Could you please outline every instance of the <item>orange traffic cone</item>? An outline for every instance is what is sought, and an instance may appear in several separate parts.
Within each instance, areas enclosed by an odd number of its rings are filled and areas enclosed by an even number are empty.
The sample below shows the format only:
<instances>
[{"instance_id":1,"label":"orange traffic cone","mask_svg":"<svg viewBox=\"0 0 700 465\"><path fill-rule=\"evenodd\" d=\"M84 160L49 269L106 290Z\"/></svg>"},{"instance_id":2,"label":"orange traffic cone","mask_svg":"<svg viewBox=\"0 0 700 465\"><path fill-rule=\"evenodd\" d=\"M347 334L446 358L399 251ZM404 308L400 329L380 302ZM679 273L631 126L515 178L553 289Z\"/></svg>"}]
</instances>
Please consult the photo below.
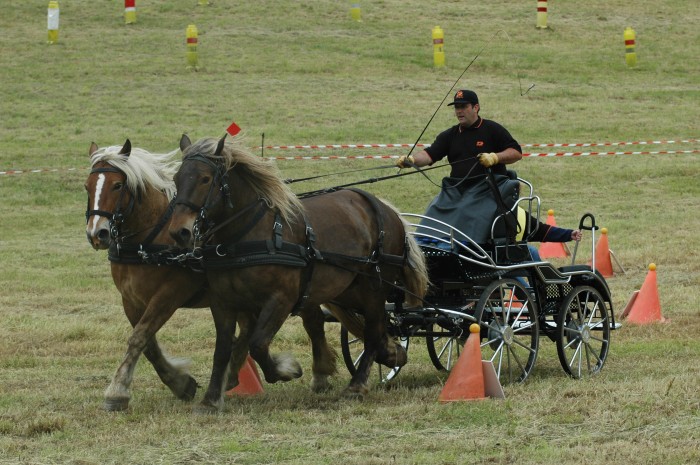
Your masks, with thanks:
<instances>
[{"instance_id":1,"label":"orange traffic cone","mask_svg":"<svg viewBox=\"0 0 700 465\"><path fill-rule=\"evenodd\" d=\"M457 362L453 367L449 376L438 399L442 403L457 401L480 399L486 398L485 389L485 382L482 364L480 344L480 327L476 323L469 326L470 334L464 346L464 349Z\"/></svg>"},{"instance_id":2,"label":"orange traffic cone","mask_svg":"<svg viewBox=\"0 0 700 465\"><path fill-rule=\"evenodd\" d=\"M612 264L611 253L609 246L607 234L608 232L607 228L601 228L601 236L597 244L594 252L595 254L595 266L597 271L604 277L610 277L614 276Z\"/></svg>"},{"instance_id":3,"label":"orange traffic cone","mask_svg":"<svg viewBox=\"0 0 700 465\"><path fill-rule=\"evenodd\" d=\"M649 266L649 271L642 286L639 291L635 291L623 313L623 317L631 323L640 324L644 324L656 322L667 322L668 320L662 316L661 311L657 285L656 270L656 265L652 262Z\"/></svg>"},{"instance_id":4,"label":"orange traffic cone","mask_svg":"<svg viewBox=\"0 0 700 465\"><path fill-rule=\"evenodd\" d=\"M235 395L239 395L244 396L249 395L253 395L264 392L261 381L255 362L249 354L245 363L240 370L238 376L239 384L234 388L226 392L227 396L231 397Z\"/></svg>"},{"instance_id":5,"label":"orange traffic cone","mask_svg":"<svg viewBox=\"0 0 700 465\"><path fill-rule=\"evenodd\" d=\"M540 244L538 251L541 258L560 258L569 256L570 254L564 243L558 242L544 242ZM554 210L550 209L549 208L546 223L551 226L556 226L556 222L554 218Z\"/></svg>"}]
</instances>

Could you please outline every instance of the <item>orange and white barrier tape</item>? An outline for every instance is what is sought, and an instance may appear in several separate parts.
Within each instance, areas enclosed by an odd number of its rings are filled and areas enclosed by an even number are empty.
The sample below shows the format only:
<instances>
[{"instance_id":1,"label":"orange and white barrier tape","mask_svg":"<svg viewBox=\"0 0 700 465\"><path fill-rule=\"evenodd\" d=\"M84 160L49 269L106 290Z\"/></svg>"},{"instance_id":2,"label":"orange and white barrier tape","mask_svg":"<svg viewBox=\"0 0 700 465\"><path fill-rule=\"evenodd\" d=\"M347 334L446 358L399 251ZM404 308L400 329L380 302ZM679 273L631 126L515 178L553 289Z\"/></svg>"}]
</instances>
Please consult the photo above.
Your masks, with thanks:
<instances>
[{"instance_id":1,"label":"orange and white barrier tape","mask_svg":"<svg viewBox=\"0 0 700 465\"><path fill-rule=\"evenodd\" d=\"M254 147L254 149L286 150L293 149L300 149L304 150L313 149L346 149L383 148L408 148L413 147L413 144L398 143L394 144L340 144L318 145L271 145ZM520 147L587 147L610 146L643 145L661 145L681 143L697 143L699 139L683 139L679 140L658 140L640 141L618 142L588 143L555 143L533 144L524 144ZM421 148L429 147L431 144L416 144L416 147Z\"/></svg>"},{"instance_id":2,"label":"orange and white barrier tape","mask_svg":"<svg viewBox=\"0 0 700 465\"><path fill-rule=\"evenodd\" d=\"M570 157L593 156L636 155L699 154L700 149L692 150L637 151L582 152L567 152L523 153L523 157ZM670 140L600 143L537 144L526 144L521 147L589 147L612 146L641 145L670 145L684 143L697 143L699 139L680 139L678 140ZM395 148L412 147L414 144L339 144L335 145L298 145L276 146L265 146L264 149L321 149L325 148L336 149L371 148ZM338 155L316 156L275 156L266 158L278 160L340 160L363 159L396 159L401 155L390 155L374 155L342 156ZM13 175L29 173L40 173L66 171L76 171L76 168L67 168L55 169L36 169L26 170L16 169L0 171L0 175ZM429 145L418 144L417 147L424 147ZM254 149L261 149L260 145Z\"/></svg>"}]
</instances>

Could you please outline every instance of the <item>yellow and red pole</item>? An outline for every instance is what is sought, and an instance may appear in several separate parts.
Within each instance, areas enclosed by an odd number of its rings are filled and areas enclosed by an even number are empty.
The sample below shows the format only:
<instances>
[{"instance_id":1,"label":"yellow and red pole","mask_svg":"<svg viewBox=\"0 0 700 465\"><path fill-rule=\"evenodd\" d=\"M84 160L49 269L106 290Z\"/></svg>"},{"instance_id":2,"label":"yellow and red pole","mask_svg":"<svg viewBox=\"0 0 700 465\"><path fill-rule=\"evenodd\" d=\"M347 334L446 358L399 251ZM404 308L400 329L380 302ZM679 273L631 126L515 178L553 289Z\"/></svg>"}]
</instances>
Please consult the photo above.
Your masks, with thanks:
<instances>
[{"instance_id":1,"label":"yellow and red pole","mask_svg":"<svg viewBox=\"0 0 700 465\"><path fill-rule=\"evenodd\" d=\"M135 0L124 0L125 10L124 14L125 20L125 24L131 24L136 22L136 13Z\"/></svg>"},{"instance_id":2,"label":"yellow and red pole","mask_svg":"<svg viewBox=\"0 0 700 465\"><path fill-rule=\"evenodd\" d=\"M197 29L195 25L192 24L187 26L186 33L186 44L187 50L186 54L187 62L187 68L197 70L198 68L198 33Z\"/></svg>"},{"instance_id":3,"label":"yellow and red pole","mask_svg":"<svg viewBox=\"0 0 700 465\"><path fill-rule=\"evenodd\" d=\"M48 4L48 13L47 17L48 29L48 39L46 43L53 44L58 42L59 24L59 5L57 0L51 0Z\"/></svg>"},{"instance_id":4,"label":"yellow and red pole","mask_svg":"<svg viewBox=\"0 0 700 465\"><path fill-rule=\"evenodd\" d=\"M444 32L440 26L435 26L432 30L432 37L434 49L434 67L445 67L444 41Z\"/></svg>"},{"instance_id":5,"label":"yellow and red pole","mask_svg":"<svg viewBox=\"0 0 700 465\"><path fill-rule=\"evenodd\" d=\"M635 67L637 63L637 58L635 48L636 35L634 30L630 27L627 27L624 32L624 38L626 55L625 55L627 67Z\"/></svg>"},{"instance_id":6,"label":"yellow and red pole","mask_svg":"<svg viewBox=\"0 0 700 465\"><path fill-rule=\"evenodd\" d=\"M541 29L547 29L547 0L537 0L537 19L536 28Z\"/></svg>"}]
</instances>

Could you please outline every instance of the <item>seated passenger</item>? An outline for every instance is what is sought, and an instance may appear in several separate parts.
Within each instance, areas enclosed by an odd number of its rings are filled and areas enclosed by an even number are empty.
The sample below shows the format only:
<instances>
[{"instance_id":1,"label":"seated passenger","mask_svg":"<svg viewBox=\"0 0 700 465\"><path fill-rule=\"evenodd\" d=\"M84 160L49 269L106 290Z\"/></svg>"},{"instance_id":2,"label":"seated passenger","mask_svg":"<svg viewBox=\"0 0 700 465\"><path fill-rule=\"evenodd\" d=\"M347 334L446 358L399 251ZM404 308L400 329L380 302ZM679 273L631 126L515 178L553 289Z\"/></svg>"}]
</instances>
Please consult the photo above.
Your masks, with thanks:
<instances>
[{"instance_id":1,"label":"seated passenger","mask_svg":"<svg viewBox=\"0 0 700 465\"><path fill-rule=\"evenodd\" d=\"M528 242L559 242L580 241L582 237L582 230L575 230L557 227L541 222L527 213L524 209L518 207L518 217L519 231L516 237L517 241L525 240ZM537 249L534 246L528 245L530 252L534 261L542 261ZM530 231L534 224L538 226ZM527 237L524 236L527 232Z\"/></svg>"}]
</instances>

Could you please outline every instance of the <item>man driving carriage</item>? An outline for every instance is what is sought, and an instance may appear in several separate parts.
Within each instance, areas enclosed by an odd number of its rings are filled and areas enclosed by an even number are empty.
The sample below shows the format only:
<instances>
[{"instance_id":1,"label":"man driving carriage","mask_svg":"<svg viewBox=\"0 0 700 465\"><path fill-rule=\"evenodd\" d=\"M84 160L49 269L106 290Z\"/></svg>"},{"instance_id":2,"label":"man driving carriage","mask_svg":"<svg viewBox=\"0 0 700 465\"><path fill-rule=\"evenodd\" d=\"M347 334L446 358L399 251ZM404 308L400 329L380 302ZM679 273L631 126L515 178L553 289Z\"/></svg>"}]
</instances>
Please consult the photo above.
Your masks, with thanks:
<instances>
[{"instance_id":1,"label":"man driving carriage","mask_svg":"<svg viewBox=\"0 0 700 465\"><path fill-rule=\"evenodd\" d=\"M482 179L485 174L485 168L492 167L494 173L506 175L505 165L514 163L522 159L522 149L518 143L503 126L491 120L484 119L479 116L480 107L477 94L470 90L460 90L455 94L453 102L447 105L454 107L458 124L440 133L430 146L414 155L401 156L396 163L401 168L413 165L420 167L433 164L447 156L452 169L451 176L457 178Z\"/></svg>"},{"instance_id":2,"label":"man driving carriage","mask_svg":"<svg viewBox=\"0 0 700 465\"><path fill-rule=\"evenodd\" d=\"M457 91L448 106L453 106L458 123L439 134L430 146L413 155L401 156L396 163L401 169L410 166L419 167L430 165L446 157L451 165L450 177L444 179L441 193L429 205L425 216L438 219L464 232L478 243L487 243L490 239L492 223L500 204L494 199L494 192L486 182L487 168L491 171L507 208L511 208L518 198L519 184L509 173L506 167L522 159L522 147L503 126L494 121L482 118L479 114L480 106L477 94L471 90L462 89ZM517 217L517 240L564 242L580 239L581 231L558 228L540 223L519 207ZM430 220L424 219L421 224L434 226ZM523 237L524 231L530 231L529 237Z\"/></svg>"}]
</instances>

